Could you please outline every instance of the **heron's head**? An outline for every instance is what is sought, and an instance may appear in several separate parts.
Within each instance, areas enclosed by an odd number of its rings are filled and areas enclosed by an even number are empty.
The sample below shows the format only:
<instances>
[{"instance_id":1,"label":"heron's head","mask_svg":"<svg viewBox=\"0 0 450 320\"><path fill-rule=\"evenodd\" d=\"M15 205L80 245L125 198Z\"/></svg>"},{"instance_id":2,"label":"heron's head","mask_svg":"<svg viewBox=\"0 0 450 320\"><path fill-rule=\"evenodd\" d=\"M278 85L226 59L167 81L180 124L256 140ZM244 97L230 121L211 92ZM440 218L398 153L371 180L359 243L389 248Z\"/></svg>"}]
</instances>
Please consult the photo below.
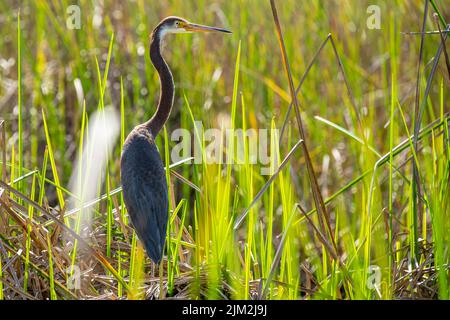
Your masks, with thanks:
<instances>
[{"instance_id":1,"label":"heron's head","mask_svg":"<svg viewBox=\"0 0 450 320\"><path fill-rule=\"evenodd\" d=\"M184 19L179 17L172 16L166 18L162 20L154 30L154 34L158 34L161 40L166 34L173 33L182 33L205 32L214 32L231 33L231 31L225 29L207 26L192 23Z\"/></svg>"}]
</instances>

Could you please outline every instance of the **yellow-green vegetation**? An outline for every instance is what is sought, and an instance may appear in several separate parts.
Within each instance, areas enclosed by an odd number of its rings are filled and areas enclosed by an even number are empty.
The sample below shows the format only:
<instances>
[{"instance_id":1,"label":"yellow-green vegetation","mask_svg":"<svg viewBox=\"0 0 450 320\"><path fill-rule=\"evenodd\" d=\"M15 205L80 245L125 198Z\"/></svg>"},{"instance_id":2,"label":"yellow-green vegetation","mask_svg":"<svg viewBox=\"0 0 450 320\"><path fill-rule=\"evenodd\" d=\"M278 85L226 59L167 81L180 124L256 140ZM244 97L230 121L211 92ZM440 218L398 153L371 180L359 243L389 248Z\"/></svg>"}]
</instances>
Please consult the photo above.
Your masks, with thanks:
<instances>
[{"instance_id":1,"label":"yellow-green vegetation","mask_svg":"<svg viewBox=\"0 0 450 320\"><path fill-rule=\"evenodd\" d=\"M4 0L0 2L0 180L0 299L144 299L173 297L195 299L344 299L449 298L450 176L449 108L450 66L445 31L450 20L450 0L416 1L276 1L287 60L283 60L270 0L76 1L80 14L80 29L68 28L72 1L24 1ZM166 169L170 196L168 232L164 260L158 267L149 260L129 223L121 194L119 164L122 144L130 129L152 116L159 97L159 80L148 56L149 34L163 17L177 15L198 23L228 28L234 32L229 36L197 34L168 36L163 54L172 69L176 85L176 96L171 118L156 140ZM81 157L93 112L105 112L112 106L120 116L121 129L94 199L88 202L76 198L69 186L76 159ZM198 132L195 121L201 121L204 129L215 128L225 136L226 129L273 129L269 139L270 163L253 163L252 137L244 137L243 160L221 139L219 157L232 154L233 163L207 163L208 138ZM169 138L177 127L191 131L193 139L182 143L202 146L199 164L188 160L173 164L170 150L179 143ZM375 14L368 6L379 8L380 28L370 27ZM88 228L81 221L88 210L93 215ZM300 84L296 102L291 94ZM80 174L76 178L82 185L85 177ZM90 167L89 159L83 159L82 165Z\"/></svg>"}]
</instances>

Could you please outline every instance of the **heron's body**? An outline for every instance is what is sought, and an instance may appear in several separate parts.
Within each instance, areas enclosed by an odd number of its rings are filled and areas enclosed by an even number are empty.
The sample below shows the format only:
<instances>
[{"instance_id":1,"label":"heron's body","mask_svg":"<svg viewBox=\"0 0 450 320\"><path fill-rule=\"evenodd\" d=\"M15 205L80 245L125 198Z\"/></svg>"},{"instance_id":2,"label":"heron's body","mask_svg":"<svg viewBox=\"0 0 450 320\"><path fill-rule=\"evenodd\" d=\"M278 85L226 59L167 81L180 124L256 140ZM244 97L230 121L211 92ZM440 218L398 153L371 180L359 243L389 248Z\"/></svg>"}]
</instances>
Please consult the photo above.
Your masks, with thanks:
<instances>
[{"instance_id":1,"label":"heron's body","mask_svg":"<svg viewBox=\"0 0 450 320\"><path fill-rule=\"evenodd\" d=\"M160 261L163 250L166 231L168 212L168 202L166 178L163 164L153 138L146 128L142 126L138 126L129 134L123 147L123 151L121 161L121 170L123 194L124 198L131 221L150 258L156 262Z\"/></svg>"},{"instance_id":2,"label":"heron's body","mask_svg":"<svg viewBox=\"0 0 450 320\"><path fill-rule=\"evenodd\" d=\"M150 56L152 62L159 75L161 86L160 99L155 113L152 118L143 124L136 126L128 136L124 144L121 159L121 176L124 201L132 223L149 256L155 263L159 263L162 257L165 239L168 216L168 199L166 177L163 164L154 140L168 119L173 105L174 95L174 84L172 75L169 67L160 53L161 42L166 34L170 33L203 32L211 31L230 32L226 30L192 24L181 18L175 17L169 17L160 22L151 35Z\"/></svg>"}]
</instances>

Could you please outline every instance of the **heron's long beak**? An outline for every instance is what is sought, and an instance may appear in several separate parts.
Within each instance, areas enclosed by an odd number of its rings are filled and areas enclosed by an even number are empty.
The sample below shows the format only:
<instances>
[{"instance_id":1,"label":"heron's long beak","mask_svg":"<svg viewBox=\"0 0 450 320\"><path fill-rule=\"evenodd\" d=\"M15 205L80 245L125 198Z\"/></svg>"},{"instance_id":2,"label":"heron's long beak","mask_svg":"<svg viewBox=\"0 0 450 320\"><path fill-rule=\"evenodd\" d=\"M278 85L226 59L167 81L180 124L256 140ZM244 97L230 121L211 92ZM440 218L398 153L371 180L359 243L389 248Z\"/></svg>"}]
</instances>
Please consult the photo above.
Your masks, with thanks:
<instances>
[{"instance_id":1,"label":"heron's long beak","mask_svg":"<svg viewBox=\"0 0 450 320\"><path fill-rule=\"evenodd\" d=\"M187 24L183 26L186 31L191 32L214 32L233 33L230 31L225 29L207 26L191 23L185 23Z\"/></svg>"}]
</instances>

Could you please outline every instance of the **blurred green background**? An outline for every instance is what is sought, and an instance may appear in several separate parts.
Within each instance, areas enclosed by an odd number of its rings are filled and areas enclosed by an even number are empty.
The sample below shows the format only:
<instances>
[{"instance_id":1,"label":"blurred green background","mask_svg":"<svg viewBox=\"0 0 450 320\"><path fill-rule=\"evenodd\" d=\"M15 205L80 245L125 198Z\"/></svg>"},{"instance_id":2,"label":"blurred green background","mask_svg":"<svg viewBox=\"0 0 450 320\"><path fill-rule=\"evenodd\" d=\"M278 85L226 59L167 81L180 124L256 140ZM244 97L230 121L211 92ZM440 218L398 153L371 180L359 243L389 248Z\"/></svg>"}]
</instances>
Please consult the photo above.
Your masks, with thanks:
<instances>
[{"instance_id":1,"label":"blurred green background","mask_svg":"<svg viewBox=\"0 0 450 320\"><path fill-rule=\"evenodd\" d=\"M223 288L221 282L231 283L230 297L249 298L256 294L258 281L272 274L275 281L270 286L269 298L385 298L419 296L448 298L448 267L441 267L438 279L432 277L433 290L407 284L404 271L411 265L435 266L424 253L414 260L409 250L411 245L432 246L431 254L438 257L441 266L448 266L448 180L448 117L449 75L442 55L425 108L422 128L435 121L445 124L427 133L418 155L426 197L421 212L412 206L411 175L411 150L396 154L391 166L385 165L372 176L376 161L413 133L415 93L419 58L420 35L402 34L421 30L425 1L308 1L282 0L277 4L295 87L328 34L332 35L356 104L349 93L329 41L318 57L303 84L299 98L308 144L324 198L331 198L328 206L344 269L332 259L309 222L297 211L292 229L288 223L292 208L299 204L308 212L314 208L303 156L299 152L251 211L245 227L234 233L229 227L250 203L269 177L260 175L260 165L227 166L205 165L183 165L176 171L202 190L202 197L177 179L173 181L171 209L181 203L186 216L186 233L182 237L188 251L198 248L181 259L197 272L194 277L201 285L190 291L192 297L221 298L214 288ZM67 187L78 150L85 100L87 116L97 109L101 99L97 60L102 78L109 64L104 103L120 112L121 96L124 103L124 134L148 119L155 110L159 95L158 77L148 57L149 35L160 20L168 15L177 15L197 23L227 28L234 32L230 36L197 34L168 36L163 54L172 69L176 85L175 105L167 127L168 135L177 128L194 129L187 101L196 120L203 121L205 128L220 128L224 120L233 121L235 128L281 128L291 100L280 52L269 1L250 0L214 1L143 1L18 1L2 0L0 6L0 113L6 121L7 141L5 148L9 165L8 178L16 178L36 168L41 170L48 141L43 129L42 109L45 113L60 185ZM419 84L423 95L435 53L441 42L439 35L426 35ZM109 188L120 186L119 165L121 146L117 143L109 167ZM381 266L384 286L377 289L367 287L368 267L373 264ZM295 125L291 125L278 150L283 158L299 138ZM49 182L45 187L44 205L61 210L55 186ZM72 15L66 11L70 5L80 6L81 29L67 29L66 21ZM106 225L100 208L97 223L115 239L123 239L121 231L111 228L118 220L117 216ZM371 4L380 8L380 29L370 29L367 24L373 14L367 10ZM289 230L280 262L271 269L284 230ZM435 4L444 20L450 20L448 0L435 0ZM165 140L162 133L157 140L163 158L175 143ZM20 11L21 73L19 79L17 19ZM426 30L438 30L430 4ZM25 194L30 194L31 182L26 180L20 184L11 184ZM207 293L201 293L203 267L210 280ZM241 46L238 79L235 83L235 66L239 45ZM54 168L48 165L45 175L55 183ZM120 254L113 250L107 254L117 264ZM183 277L175 260L174 267L175 277ZM109 61L108 50L114 34ZM293 112L289 123L296 124ZM313 212L313 225L319 221ZM433 232L435 225L443 230Z\"/></svg>"}]
</instances>

